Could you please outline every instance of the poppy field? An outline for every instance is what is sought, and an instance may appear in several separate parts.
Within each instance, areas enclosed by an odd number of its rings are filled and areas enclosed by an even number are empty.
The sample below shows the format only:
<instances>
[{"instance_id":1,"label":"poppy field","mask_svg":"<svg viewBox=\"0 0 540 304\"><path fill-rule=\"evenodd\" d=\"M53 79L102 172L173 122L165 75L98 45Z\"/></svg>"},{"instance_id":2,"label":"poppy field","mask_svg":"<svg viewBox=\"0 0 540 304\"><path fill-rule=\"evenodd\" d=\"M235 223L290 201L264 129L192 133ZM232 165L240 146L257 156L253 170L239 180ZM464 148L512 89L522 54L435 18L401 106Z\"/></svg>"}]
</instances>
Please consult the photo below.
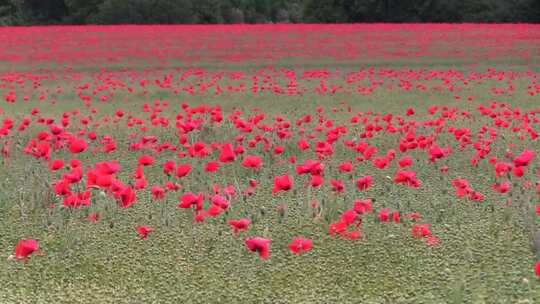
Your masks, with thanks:
<instances>
[{"instance_id":1,"label":"poppy field","mask_svg":"<svg viewBox=\"0 0 540 304\"><path fill-rule=\"evenodd\" d=\"M265 25L0 27L0 219L4 226L0 235L0 303L540 303L540 25L468 24L373 24L369 25Z\"/></svg>"}]
</instances>

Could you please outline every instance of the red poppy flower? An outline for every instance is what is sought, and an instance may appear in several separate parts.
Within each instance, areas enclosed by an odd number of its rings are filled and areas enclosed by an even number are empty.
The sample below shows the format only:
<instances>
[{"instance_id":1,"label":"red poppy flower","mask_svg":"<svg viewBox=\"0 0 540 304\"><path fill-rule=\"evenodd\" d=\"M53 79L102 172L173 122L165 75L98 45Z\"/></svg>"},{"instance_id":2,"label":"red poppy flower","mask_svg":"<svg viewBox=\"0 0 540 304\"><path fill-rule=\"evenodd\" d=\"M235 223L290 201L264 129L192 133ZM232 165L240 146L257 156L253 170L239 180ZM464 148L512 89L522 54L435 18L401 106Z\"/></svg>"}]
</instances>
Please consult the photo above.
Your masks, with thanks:
<instances>
[{"instance_id":1,"label":"red poppy flower","mask_svg":"<svg viewBox=\"0 0 540 304\"><path fill-rule=\"evenodd\" d=\"M399 211L395 210L397 211L393 211L392 214L392 220L397 223L400 222L400 215Z\"/></svg>"},{"instance_id":2,"label":"red poppy flower","mask_svg":"<svg viewBox=\"0 0 540 304\"><path fill-rule=\"evenodd\" d=\"M245 240L245 244L251 252L258 252L259 256L263 259L267 259L269 258L270 250L269 245L272 241L269 239L264 238L260 237L254 237L250 238L246 238Z\"/></svg>"},{"instance_id":3,"label":"red poppy flower","mask_svg":"<svg viewBox=\"0 0 540 304\"><path fill-rule=\"evenodd\" d=\"M340 180L335 179L331 179L330 181L331 187L332 185L333 190L339 193L343 192L345 190L343 182Z\"/></svg>"},{"instance_id":4,"label":"red poppy flower","mask_svg":"<svg viewBox=\"0 0 540 304\"><path fill-rule=\"evenodd\" d=\"M179 164L176 170L176 176L180 178L183 177L187 176L191 170L191 165L188 163L183 163Z\"/></svg>"},{"instance_id":5,"label":"red poppy flower","mask_svg":"<svg viewBox=\"0 0 540 304\"><path fill-rule=\"evenodd\" d=\"M352 224L356 221L357 217L357 213L354 208L353 210L352 208L345 211L341 214L341 221L347 224L347 225Z\"/></svg>"},{"instance_id":6,"label":"red poppy flower","mask_svg":"<svg viewBox=\"0 0 540 304\"><path fill-rule=\"evenodd\" d=\"M387 208L383 208L379 210L379 214L378 217L380 221L384 222L389 221L390 211L391 210Z\"/></svg>"},{"instance_id":7,"label":"red poppy flower","mask_svg":"<svg viewBox=\"0 0 540 304\"><path fill-rule=\"evenodd\" d=\"M345 162L340 163L339 168L340 171L345 172L351 172L353 170L353 166L352 162L348 161L343 161Z\"/></svg>"},{"instance_id":8,"label":"red poppy flower","mask_svg":"<svg viewBox=\"0 0 540 304\"><path fill-rule=\"evenodd\" d=\"M362 214L373 211L372 210L372 203L371 199L367 199L363 200L356 200L354 203L354 208L358 213Z\"/></svg>"},{"instance_id":9,"label":"red poppy flower","mask_svg":"<svg viewBox=\"0 0 540 304\"><path fill-rule=\"evenodd\" d=\"M313 243L311 240L300 237L295 237L289 244L288 246L291 251L297 255L300 255L301 253L310 251L312 249Z\"/></svg>"},{"instance_id":10,"label":"red poppy flower","mask_svg":"<svg viewBox=\"0 0 540 304\"><path fill-rule=\"evenodd\" d=\"M242 164L244 167L253 168L259 168L262 164L262 159L260 156L252 155L246 155L243 160Z\"/></svg>"},{"instance_id":11,"label":"red poppy flower","mask_svg":"<svg viewBox=\"0 0 540 304\"><path fill-rule=\"evenodd\" d=\"M228 143L222 145L220 153L218 157L218 159L219 161L224 163L231 162L235 160L235 153L234 153L232 144Z\"/></svg>"},{"instance_id":12,"label":"red poppy flower","mask_svg":"<svg viewBox=\"0 0 540 304\"><path fill-rule=\"evenodd\" d=\"M208 209L207 211L208 215L213 217L217 216L221 213L223 209L218 206L219 205L212 204Z\"/></svg>"},{"instance_id":13,"label":"red poppy flower","mask_svg":"<svg viewBox=\"0 0 540 304\"><path fill-rule=\"evenodd\" d=\"M240 231L248 230L247 229L248 227L251 222L249 219L245 218L243 218L236 220L237 219L232 219L228 221L229 225L231 225L234 230L233 232L235 235Z\"/></svg>"},{"instance_id":14,"label":"red poppy flower","mask_svg":"<svg viewBox=\"0 0 540 304\"><path fill-rule=\"evenodd\" d=\"M163 163L163 170L164 174L168 175L173 172L175 167L176 167L176 163L172 160L168 160Z\"/></svg>"},{"instance_id":15,"label":"red poppy flower","mask_svg":"<svg viewBox=\"0 0 540 304\"><path fill-rule=\"evenodd\" d=\"M122 208L126 208L130 206L134 203L136 199L136 195L131 186L126 186L128 187L124 187L120 194L119 206Z\"/></svg>"},{"instance_id":16,"label":"red poppy flower","mask_svg":"<svg viewBox=\"0 0 540 304\"><path fill-rule=\"evenodd\" d=\"M87 220L93 222L97 222L99 219L99 214L95 212L93 212L89 214L88 213Z\"/></svg>"},{"instance_id":17,"label":"red poppy flower","mask_svg":"<svg viewBox=\"0 0 540 304\"><path fill-rule=\"evenodd\" d=\"M55 159L57 160L53 160L49 163L49 167L51 171L55 171L60 169L63 168L64 164L64 161L61 159Z\"/></svg>"},{"instance_id":18,"label":"red poppy flower","mask_svg":"<svg viewBox=\"0 0 540 304\"><path fill-rule=\"evenodd\" d=\"M318 175L312 175L310 181L310 185L313 187L318 187L323 184L324 180L322 176Z\"/></svg>"},{"instance_id":19,"label":"red poppy flower","mask_svg":"<svg viewBox=\"0 0 540 304\"><path fill-rule=\"evenodd\" d=\"M438 246L440 242L440 239L438 237L431 235L426 238L426 242L428 246Z\"/></svg>"},{"instance_id":20,"label":"red poppy flower","mask_svg":"<svg viewBox=\"0 0 540 304\"><path fill-rule=\"evenodd\" d=\"M140 235L140 239L143 240L147 240L148 236L149 233L153 231L153 229L148 226L144 225L141 225L136 228L137 233Z\"/></svg>"},{"instance_id":21,"label":"red poppy flower","mask_svg":"<svg viewBox=\"0 0 540 304\"><path fill-rule=\"evenodd\" d=\"M152 185L151 192L152 194L154 199L156 200L163 199L165 196L165 189L162 187L158 185L154 185L153 187Z\"/></svg>"},{"instance_id":22,"label":"red poppy flower","mask_svg":"<svg viewBox=\"0 0 540 304\"><path fill-rule=\"evenodd\" d=\"M150 155L148 155L144 154L146 155L142 155L139 157L138 164L141 166L148 166L153 164L154 162L154 158Z\"/></svg>"},{"instance_id":23,"label":"red poppy flower","mask_svg":"<svg viewBox=\"0 0 540 304\"><path fill-rule=\"evenodd\" d=\"M535 152L531 150L526 149L516 157L513 161L515 166L517 167L528 166L529 162L535 157Z\"/></svg>"},{"instance_id":24,"label":"red poppy flower","mask_svg":"<svg viewBox=\"0 0 540 304\"><path fill-rule=\"evenodd\" d=\"M297 166L296 169L297 174L307 174L309 173L313 175L321 175L324 170L324 166L321 162L313 160L307 160L302 164Z\"/></svg>"},{"instance_id":25,"label":"red poppy flower","mask_svg":"<svg viewBox=\"0 0 540 304\"><path fill-rule=\"evenodd\" d=\"M411 234L415 237L426 237L431 235L430 225L428 224L414 224L412 227Z\"/></svg>"},{"instance_id":26,"label":"red poppy flower","mask_svg":"<svg viewBox=\"0 0 540 304\"><path fill-rule=\"evenodd\" d=\"M39 243L37 240L31 239L23 239L25 240L21 240L16 244L14 258L16 259L23 260L26 262L31 254L39 250Z\"/></svg>"},{"instance_id":27,"label":"red poppy flower","mask_svg":"<svg viewBox=\"0 0 540 304\"><path fill-rule=\"evenodd\" d=\"M492 187L496 192L501 193L505 193L509 191L510 189L510 181L506 180L504 181L503 181L499 184L493 184Z\"/></svg>"},{"instance_id":28,"label":"red poppy flower","mask_svg":"<svg viewBox=\"0 0 540 304\"><path fill-rule=\"evenodd\" d=\"M497 162L495 165L494 169L496 173L496 176L499 177L503 176L506 173L512 169L512 164L504 162Z\"/></svg>"},{"instance_id":29,"label":"red poppy flower","mask_svg":"<svg viewBox=\"0 0 540 304\"><path fill-rule=\"evenodd\" d=\"M179 208L190 208L194 205L195 205L195 209L198 211L202 209L202 205L204 197L203 193L198 193L197 195L191 192L189 192L181 195L179 204L178 205Z\"/></svg>"},{"instance_id":30,"label":"red poppy flower","mask_svg":"<svg viewBox=\"0 0 540 304\"><path fill-rule=\"evenodd\" d=\"M384 169L389 163L389 159L385 157L375 157L372 162L378 169Z\"/></svg>"},{"instance_id":31,"label":"red poppy flower","mask_svg":"<svg viewBox=\"0 0 540 304\"><path fill-rule=\"evenodd\" d=\"M333 236L334 234L338 234L340 235L344 233L347 229L348 228L348 224L342 220L331 223L329 226L329 232L330 236Z\"/></svg>"},{"instance_id":32,"label":"red poppy flower","mask_svg":"<svg viewBox=\"0 0 540 304\"><path fill-rule=\"evenodd\" d=\"M398 165L403 168L403 167L407 167L411 165L412 165L413 162L411 157L407 155L404 156L398 160Z\"/></svg>"},{"instance_id":33,"label":"red poppy flower","mask_svg":"<svg viewBox=\"0 0 540 304\"><path fill-rule=\"evenodd\" d=\"M398 170L395 175L394 180L395 183L399 184L403 184L416 188L420 187L421 183L417 178L416 175L416 171L412 170Z\"/></svg>"},{"instance_id":34,"label":"red poppy flower","mask_svg":"<svg viewBox=\"0 0 540 304\"><path fill-rule=\"evenodd\" d=\"M367 190L372 184L373 179L372 176L365 176L357 179L356 183L359 190Z\"/></svg>"},{"instance_id":35,"label":"red poppy flower","mask_svg":"<svg viewBox=\"0 0 540 304\"><path fill-rule=\"evenodd\" d=\"M69 145L69 151L72 153L80 153L86 150L88 146L88 145L85 139L81 138L75 138L73 139L72 139Z\"/></svg>"},{"instance_id":36,"label":"red poppy flower","mask_svg":"<svg viewBox=\"0 0 540 304\"><path fill-rule=\"evenodd\" d=\"M210 161L206 163L205 170L207 172L214 172L218 170L219 168L219 163L216 161Z\"/></svg>"},{"instance_id":37,"label":"red poppy flower","mask_svg":"<svg viewBox=\"0 0 540 304\"><path fill-rule=\"evenodd\" d=\"M291 177L287 174L282 175L274 177L274 187L272 191L274 193L276 193L280 191L287 191L291 189L293 185L293 181Z\"/></svg>"}]
</instances>

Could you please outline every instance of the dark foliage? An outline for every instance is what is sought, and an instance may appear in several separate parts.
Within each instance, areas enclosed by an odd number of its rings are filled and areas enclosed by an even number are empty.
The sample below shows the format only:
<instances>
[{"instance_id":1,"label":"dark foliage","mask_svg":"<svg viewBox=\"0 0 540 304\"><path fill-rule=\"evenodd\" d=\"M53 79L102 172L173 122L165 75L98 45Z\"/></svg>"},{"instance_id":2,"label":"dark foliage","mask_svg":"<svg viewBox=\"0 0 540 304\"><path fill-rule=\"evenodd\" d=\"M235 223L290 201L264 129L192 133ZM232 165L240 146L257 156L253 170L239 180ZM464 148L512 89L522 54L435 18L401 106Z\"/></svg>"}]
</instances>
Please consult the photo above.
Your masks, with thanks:
<instances>
[{"instance_id":1,"label":"dark foliage","mask_svg":"<svg viewBox=\"0 0 540 304\"><path fill-rule=\"evenodd\" d=\"M534 0L319 0L0 0L0 24L10 25L29 24L109 24L132 23L143 24L164 23L168 24L187 23L243 23L302 22L328 23L349 22L534 22L540 22L540 0Z\"/></svg>"}]
</instances>

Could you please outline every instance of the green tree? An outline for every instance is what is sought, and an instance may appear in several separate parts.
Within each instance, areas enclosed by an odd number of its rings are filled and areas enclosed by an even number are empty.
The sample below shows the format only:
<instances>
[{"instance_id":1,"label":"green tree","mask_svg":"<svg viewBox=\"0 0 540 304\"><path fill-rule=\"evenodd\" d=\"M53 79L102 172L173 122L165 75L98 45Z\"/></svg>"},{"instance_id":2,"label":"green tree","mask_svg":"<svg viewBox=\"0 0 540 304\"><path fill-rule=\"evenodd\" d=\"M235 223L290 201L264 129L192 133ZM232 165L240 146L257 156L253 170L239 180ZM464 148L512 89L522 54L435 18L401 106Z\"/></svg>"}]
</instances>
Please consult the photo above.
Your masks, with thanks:
<instances>
[{"instance_id":1,"label":"green tree","mask_svg":"<svg viewBox=\"0 0 540 304\"><path fill-rule=\"evenodd\" d=\"M0 25L12 25L21 24L25 23L23 12L23 0L0 0Z\"/></svg>"},{"instance_id":2,"label":"green tree","mask_svg":"<svg viewBox=\"0 0 540 304\"><path fill-rule=\"evenodd\" d=\"M66 23L75 24L83 24L87 22L91 18L97 14L99 10L99 6L105 1L103 0L65 0L65 4L67 8L67 15L64 20Z\"/></svg>"},{"instance_id":3,"label":"green tree","mask_svg":"<svg viewBox=\"0 0 540 304\"><path fill-rule=\"evenodd\" d=\"M346 13L344 7L344 0L308 0L305 5L304 16L304 21L313 22L332 23L345 22L347 19Z\"/></svg>"},{"instance_id":4,"label":"green tree","mask_svg":"<svg viewBox=\"0 0 540 304\"><path fill-rule=\"evenodd\" d=\"M23 5L24 15L28 18L34 22L38 23L47 24L60 23L65 16L67 12L67 8L63 0L24 0Z\"/></svg>"},{"instance_id":5,"label":"green tree","mask_svg":"<svg viewBox=\"0 0 540 304\"><path fill-rule=\"evenodd\" d=\"M195 19L200 23L224 23L223 14L221 10L223 3L219 0L199 0L197 1L193 1L193 10L195 15Z\"/></svg>"},{"instance_id":6,"label":"green tree","mask_svg":"<svg viewBox=\"0 0 540 304\"><path fill-rule=\"evenodd\" d=\"M171 0L107 0L99 5L98 12L89 19L90 22L102 24L125 24L129 23L142 24L167 23L169 24L178 23L191 23L196 22L190 0L181 0L177 1Z\"/></svg>"}]
</instances>

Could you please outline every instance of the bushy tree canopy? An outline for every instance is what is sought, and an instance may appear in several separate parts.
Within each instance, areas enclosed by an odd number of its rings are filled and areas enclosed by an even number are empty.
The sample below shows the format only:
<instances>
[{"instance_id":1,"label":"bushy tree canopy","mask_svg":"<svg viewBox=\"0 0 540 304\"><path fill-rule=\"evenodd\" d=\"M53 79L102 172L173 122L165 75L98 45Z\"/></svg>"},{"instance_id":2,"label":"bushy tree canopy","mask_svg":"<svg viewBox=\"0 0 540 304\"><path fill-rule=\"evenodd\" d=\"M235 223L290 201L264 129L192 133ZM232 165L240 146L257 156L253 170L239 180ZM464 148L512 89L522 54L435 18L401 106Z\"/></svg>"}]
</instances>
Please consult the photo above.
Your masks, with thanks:
<instances>
[{"instance_id":1,"label":"bushy tree canopy","mask_svg":"<svg viewBox=\"0 0 540 304\"><path fill-rule=\"evenodd\" d=\"M0 24L74 24L165 23L169 24L186 23L258 23L281 22L308 22L325 23L348 22L540 22L540 1L535 0L363 0L0 0Z\"/></svg>"}]
</instances>

